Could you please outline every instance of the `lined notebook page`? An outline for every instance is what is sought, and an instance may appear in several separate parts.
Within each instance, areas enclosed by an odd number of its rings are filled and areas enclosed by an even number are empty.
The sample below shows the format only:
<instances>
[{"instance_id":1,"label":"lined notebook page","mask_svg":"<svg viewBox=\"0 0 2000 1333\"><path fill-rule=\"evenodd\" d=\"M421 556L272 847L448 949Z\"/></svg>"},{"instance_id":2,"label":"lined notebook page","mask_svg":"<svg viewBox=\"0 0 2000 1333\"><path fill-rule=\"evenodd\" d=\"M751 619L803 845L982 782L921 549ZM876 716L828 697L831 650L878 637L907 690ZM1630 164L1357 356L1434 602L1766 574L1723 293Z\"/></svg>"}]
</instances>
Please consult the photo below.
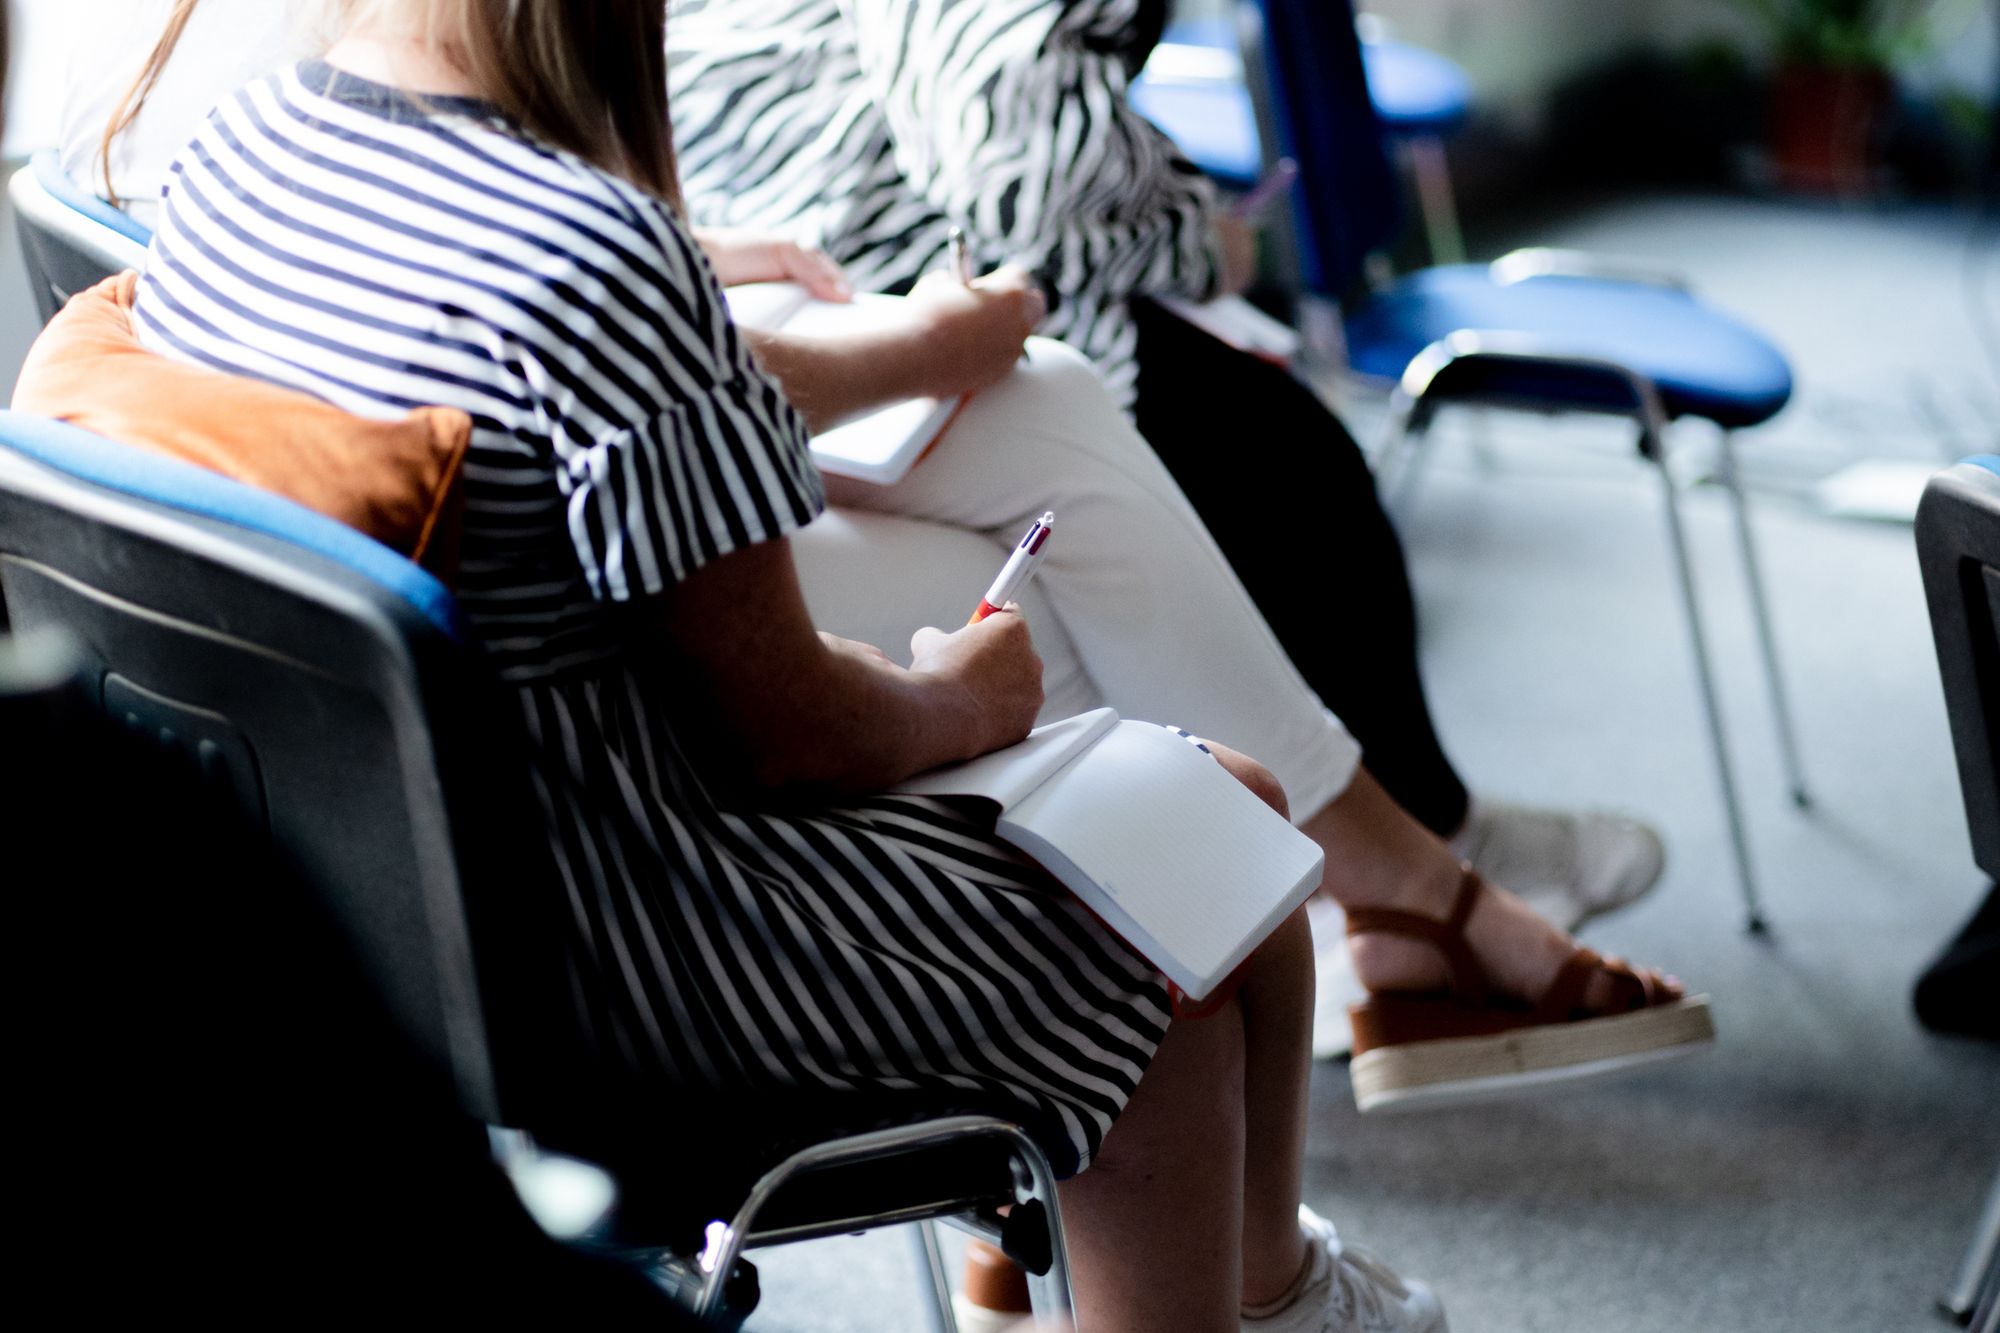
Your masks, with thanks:
<instances>
[{"instance_id":1,"label":"lined notebook page","mask_svg":"<svg viewBox=\"0 0 2000 1333\"><path fill-rule=\"evenodd\" d=\"M1000 832L1039 860L1192 998L1203 998L1317 888L1323 857L1319 848L1199 750L1154 724L1119 722L1073 762L1062 767L1002 815Z\"/></svg>"},{"instance_id":2,"label":"lined notebook page","mask_svg":"<svg viewBox=\"0 0 2000 1333\"><path fill-rule=\"evenodd\" d=\"M796 283L774 281L744 284L725 289L725 301L734 322L745 328L773 331L781 328L811 301L804 288Z\"/></svg>"}]
</instances>

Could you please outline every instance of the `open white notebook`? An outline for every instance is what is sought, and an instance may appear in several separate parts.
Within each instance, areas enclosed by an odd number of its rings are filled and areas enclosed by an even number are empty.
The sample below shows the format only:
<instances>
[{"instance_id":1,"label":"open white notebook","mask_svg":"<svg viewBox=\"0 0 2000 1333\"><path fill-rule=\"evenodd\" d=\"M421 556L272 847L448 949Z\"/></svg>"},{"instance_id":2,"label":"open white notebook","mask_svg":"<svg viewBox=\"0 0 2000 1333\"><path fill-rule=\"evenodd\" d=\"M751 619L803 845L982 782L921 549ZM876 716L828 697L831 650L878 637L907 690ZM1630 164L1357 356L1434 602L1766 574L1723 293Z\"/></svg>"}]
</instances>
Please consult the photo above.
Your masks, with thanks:
<instances>
[{"instance_id":1,"label":"open white notebook","mask_svg":"<svg viewBox=\"0 0 2000 1333\"><path fill-rule=\"evenodd\" d=\"M901 480L948 426L962 404L962 397L912 399L892 404L813 436L811 445L814 461L824 472L885 485ZM834 337L878 329L899 319L896 308L902 298L863 294L847 305L813 300L801 286L787 282L741 284L724 292L734 321L741 327L807 336Z\"/></svg>"},{"instance_id":2,"label":"open white notebook","mask_svg":"<svg viewBox=\"0 0 2000 1333\"><path fill-rule=\"evenodd\" d=\"M1000 806L997 834L1034 858L1192 999L1204 999L1313 891L1321 879L1321 850L1194 746L1154 724L1122 720L1106 707L1038 728L1020 745L920 775L895 790L926 796L980 796Z\"/></svg>"}]
</instances>

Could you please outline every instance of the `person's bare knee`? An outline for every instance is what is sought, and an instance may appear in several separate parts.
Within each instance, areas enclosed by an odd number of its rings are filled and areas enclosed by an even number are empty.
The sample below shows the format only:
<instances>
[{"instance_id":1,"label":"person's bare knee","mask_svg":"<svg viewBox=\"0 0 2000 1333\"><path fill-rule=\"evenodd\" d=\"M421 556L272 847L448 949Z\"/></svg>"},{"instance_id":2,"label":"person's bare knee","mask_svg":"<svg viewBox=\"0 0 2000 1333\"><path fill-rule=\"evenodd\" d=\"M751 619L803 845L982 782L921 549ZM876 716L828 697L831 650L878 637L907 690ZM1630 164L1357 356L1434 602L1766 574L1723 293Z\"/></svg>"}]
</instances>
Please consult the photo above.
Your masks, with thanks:
<instances>
[{"instance_id":1,"label":"person's bare knee","mask_svg":"<svg viewBox=\"0 0 2000 1333\"><path fill-rule=\"evenodd\" d=\"M1289 818L1288 799L1281 783L1271 771L1253 758L1211 740L1204 739L1203 744L1207 746L1213 756L1228 772L1280 815Z\"/></svg>"},{"instance_id":2,"label":"person's bare knee","mask_svg":"<svg viewBox=\"0 0 2000 1333\"><path fill-rule=\"evenodd\" d=\"M1175 1173L1189 1143L1223 1144L1241 1132L1245 1063L1241 999L1233 996L1215 1012L1197 1019L1174 1019L1122 1113L1112 1125L1089 1169L1078 1180L1094 1177L1107 1187L1106 1175Z\"/></svg>"}]
</instances>

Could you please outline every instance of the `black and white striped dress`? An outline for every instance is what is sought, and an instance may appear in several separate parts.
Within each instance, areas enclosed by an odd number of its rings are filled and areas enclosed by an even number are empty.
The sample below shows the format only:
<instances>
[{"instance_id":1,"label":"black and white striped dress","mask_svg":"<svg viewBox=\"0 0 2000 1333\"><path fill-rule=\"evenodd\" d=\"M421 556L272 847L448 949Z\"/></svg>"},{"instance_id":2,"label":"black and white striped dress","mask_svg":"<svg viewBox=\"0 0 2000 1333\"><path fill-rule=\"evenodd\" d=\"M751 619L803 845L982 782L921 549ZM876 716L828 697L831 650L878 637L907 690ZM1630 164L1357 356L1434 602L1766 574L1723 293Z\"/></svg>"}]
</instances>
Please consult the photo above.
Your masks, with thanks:
<instances>
[{"instance_id":1,"label":"black and white striped dress","mask_svg":"<svg viewBox=\"0 0 2000 1333\"><path fill-rule=\"evenodd\" d=\"M1125 303L1136 295L1211 296L1221 276L1212 234L1217 202L1213 186L1125 101L1126 88L1159 31L1166 0L675 0L668 31L672 112L690 214L699 223L779 228L823 246L865 290L901 291L945 259L949 228L963 227L981 268L1017 260L1039 273L1057 300L1041 333L1065 340L1093 359L1119 404L1130 411L1136 390L1137 333Z\"/></svg>"},{"instance_id":2,"label":"black and white striped dress","mask_svg":"<svg viewBox=\"0 0 2000 1333\"><path fill-rule=\"evenodd\" d=\"M135 314L143 341L164 354L302 389L364 416L391 416L425 403L461 407L474 418L459 599L524 711L571 925L569 951L600 1047L641 1074L690 1085L909 1090L1011 1112L1032 1126L1068 1169L1088 1161L1166 1029L1170 1003L1157 974L964 811L940 802L882 795L798 813L731 804L708 791L676 742L688 708L641 657L620 607L664 590L718 556L805 525L823 505L801 422L737 337L708 266L668 207L607 173L512 133L481 103L433 97L419 107L393 91L312 63L252 85L220 106L174 167Z\"/></svg>"}]
</instances>

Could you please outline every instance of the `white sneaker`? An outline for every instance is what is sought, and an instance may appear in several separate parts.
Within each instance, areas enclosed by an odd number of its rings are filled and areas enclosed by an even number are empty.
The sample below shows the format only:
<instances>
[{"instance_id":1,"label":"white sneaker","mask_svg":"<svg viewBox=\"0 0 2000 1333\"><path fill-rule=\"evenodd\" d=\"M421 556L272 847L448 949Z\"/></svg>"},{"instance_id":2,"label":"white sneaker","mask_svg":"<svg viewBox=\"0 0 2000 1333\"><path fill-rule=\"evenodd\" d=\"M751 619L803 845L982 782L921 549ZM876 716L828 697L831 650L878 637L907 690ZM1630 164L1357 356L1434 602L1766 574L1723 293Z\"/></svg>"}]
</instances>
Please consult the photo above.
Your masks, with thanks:
<instances>
[{"instance_id":1,"label":"white sneaker","mask_svg":"<svg viewBox=\"0 0 2000 1333\"><path fill-rule=\"evenodd\" d=\"M1307 901L1307 913L1313 939L1316 967L1315 1009L1312 1037L1312 1054L1315 1059L1330 1060L1350 1054L1354 1042L1348 1007L1367 999L1367 993L1357 979L1345 934L1345 915L1337 904L1318 894Z\"/></svg>"},{"instance_id":2,"label":"white sneaker","mask_svg":"<svg viewBox=\"0 0 2000 1333\"><path fill-rule=\"evenodd\" d=\"M1303 1289L1290 1306L1274 1315L1241 1321L1242 1333L1449 1333L1440 1301L1426 1284L1402 1279L1377 1257L1364 1250L1342 1244L1333 1225L1302 1205L1299 1211L1301 1229L1309 1241L1309 1269Z\"/></svg>"},{"instance_id":3,"label":"white sneaker","mask_svg":"<svg viewBox=\"0 0 2000 1333\"><path fill-rule=\"evenodd\" d=\"M1637 900L1657 882L1664 868L1664 847L1656 830L1637 820L1601 812L1541 808L1494 800L1474 800L1464 828L1450 841L1453 852L1474 865L1489 881L1516 894L1543 917L1565 931L1573 931L1589 919Z\"/></svg>"}]
</instances>

